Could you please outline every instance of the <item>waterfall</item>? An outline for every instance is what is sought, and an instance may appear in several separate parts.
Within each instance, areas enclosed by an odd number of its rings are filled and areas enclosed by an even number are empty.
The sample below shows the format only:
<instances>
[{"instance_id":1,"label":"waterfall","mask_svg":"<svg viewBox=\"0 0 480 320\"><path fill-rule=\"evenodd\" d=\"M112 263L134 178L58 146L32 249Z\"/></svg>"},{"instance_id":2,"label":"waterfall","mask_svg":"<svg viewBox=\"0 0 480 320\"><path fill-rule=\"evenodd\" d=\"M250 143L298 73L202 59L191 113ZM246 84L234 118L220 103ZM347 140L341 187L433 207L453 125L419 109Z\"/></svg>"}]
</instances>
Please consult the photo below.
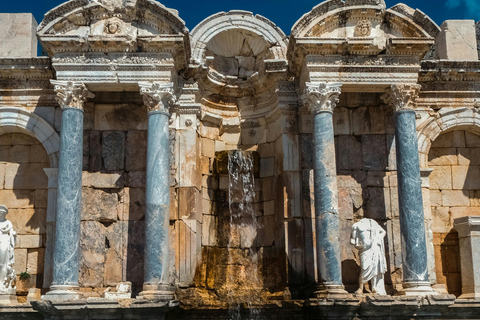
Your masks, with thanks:
<instances>
[{"instance_id":1,"label":"waterfall","mask_svg":"<svg viewBox=\"0 0 480 320\"><path fill-rule=\"evenodd\" d=\"M228 163L229 183L228 194L230 217L230 231L231 236L228 243L229 264L239 272L230 272L227 281L227 294L229 300L232 320L243 319L260 319L257 310L251 309L256 300L258 300L262 284L259 276L258 255L255 243L259 226L256 218L254 203L255 195L254 166L253 157L250 152L235 150L228 153ZM246 312L241 312L241 306L247 307ZM240 260L238 254L243 257Z\"/></svg>"}]
</instances>

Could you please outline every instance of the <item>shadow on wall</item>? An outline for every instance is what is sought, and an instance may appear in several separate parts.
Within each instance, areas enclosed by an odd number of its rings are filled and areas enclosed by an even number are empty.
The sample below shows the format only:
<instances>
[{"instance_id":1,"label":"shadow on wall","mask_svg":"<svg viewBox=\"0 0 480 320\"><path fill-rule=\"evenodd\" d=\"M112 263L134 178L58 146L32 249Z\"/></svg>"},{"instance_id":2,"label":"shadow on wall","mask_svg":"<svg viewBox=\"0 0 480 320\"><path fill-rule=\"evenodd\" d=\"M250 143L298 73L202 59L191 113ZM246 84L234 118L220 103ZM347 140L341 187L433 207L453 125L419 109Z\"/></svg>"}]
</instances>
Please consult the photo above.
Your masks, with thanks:
<instances>
[{"instance_id":1,"label":"shadow on wall","mask_svg":"<svg viewBox=\"0 0 480 320\"><path fill-rule=\"evenodd\" d=\"M2 186L0 192L0 203L5 205L10 209L6 219L11 221L17 234L17 241L15 251L15 270L18 275L23 272L28 272L31 276L27 281L17 281L17 295L26 295L29 288L42 288L43 284L44 272L45 249L47 238L47 225L46 221L48 192L48 179L43 169L50 167L49 158L43 146L37 139L22 133L10 133L0 136L0 162Z\"/></svg>"},{"instance_id":2,"label":"shadow on wall","mask_svg":"<svg viewBox=\"0 0 480 320\"><path fill-rule=\"evenodd\" d=\"M433 170L430 176L430 199L433 222L433 227L437 282L441 284L445 284L449 293L459 296L461 292L461 275L458 236L453 227L454 219L462 217L476 215L480 215L480 137L478 128L470 128L460 127L443 133L433 141L428 156L428 164Z\"/></svg>"}]
</instances>

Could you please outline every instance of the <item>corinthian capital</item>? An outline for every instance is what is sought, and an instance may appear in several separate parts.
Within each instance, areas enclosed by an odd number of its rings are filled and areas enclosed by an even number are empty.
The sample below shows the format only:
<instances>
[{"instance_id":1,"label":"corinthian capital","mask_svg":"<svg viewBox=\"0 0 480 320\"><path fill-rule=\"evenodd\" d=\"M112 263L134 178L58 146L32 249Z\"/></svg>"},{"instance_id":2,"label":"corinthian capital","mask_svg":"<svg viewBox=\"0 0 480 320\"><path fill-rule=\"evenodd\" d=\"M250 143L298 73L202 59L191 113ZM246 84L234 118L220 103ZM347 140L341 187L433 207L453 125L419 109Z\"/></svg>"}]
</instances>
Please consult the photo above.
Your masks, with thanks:
<instances>
[{"instance_id":1,"label":"corinthian capital","mask_svg":"<svg viewBox=\"0 0 480 320\"><path fill-rule=\"evenodd\" d=\"M83 105L87 98L93 98L95 95L89 91L83 83L67 81L63 81L51 80L51 82L54 86L54 90L56 94L56 100L61 107L64 108L68 107L73 108L77 108L83 111Z\"/></svg>"},{"instance_id":2,"label":"corinthian capital","mask_svg":"<svg viewBox=\"0 0 480 320\"><path fill-rule=\"evenodd\" d=\"M420 88L421 90L421 85L415 84L402 84L396 85L396 84L391 86L391 88L387 90L387 93L381 97L385 103L392 105L396 111L409 110L413 110L415 101L419 94Z\"/></svg>"},{"instance_id":3,"label":"corinthian capital","mask_svg":"<svg viewBox=\"0 0 480 320\"><path fill-rule=\"evenodd\" d=\"M175 98L174 94L173 83L172 82L165 84L156 83L150 82L139 82L140 92L142 96L144 103L147 106L148 112L155 111L159 111L167 113L170 113L170 104L174 102Z\"/></svg>"},{"instance_id":4,"label":"corinthian capital","mask_svg":"<svg viewBox=\"0 0 480 320\"><path fill-rule=\"evenodd\" d=\"M309 105L313 113L318 113L322 111L326 111L333 112L334 109L339 100L339 96L341 92L342 83L321 83L307 82L306 84L305 95L306 101Z\"/></svg>"}]
</instances>

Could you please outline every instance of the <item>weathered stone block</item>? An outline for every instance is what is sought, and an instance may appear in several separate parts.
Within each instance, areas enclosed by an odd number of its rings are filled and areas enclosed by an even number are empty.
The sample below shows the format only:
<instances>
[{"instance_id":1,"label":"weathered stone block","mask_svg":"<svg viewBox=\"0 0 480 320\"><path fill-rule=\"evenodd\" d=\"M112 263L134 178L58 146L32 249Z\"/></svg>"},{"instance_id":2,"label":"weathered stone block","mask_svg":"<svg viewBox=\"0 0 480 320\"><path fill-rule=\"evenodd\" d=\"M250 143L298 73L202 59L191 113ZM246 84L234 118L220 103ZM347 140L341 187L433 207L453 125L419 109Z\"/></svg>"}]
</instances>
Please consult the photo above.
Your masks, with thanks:
<instances>
[{"instance_id":1,"label":"weathered stone block","mask_svg":"<svg viewBox=\"0 0 480 320\"><path fill-rule=\"evenodd\" d=\"M82 172L82 186L86 187L105 188L124 188L124 175L121 173L104 173L96 172L92 173L86 172Z\"/></svg>"},{"instance_id":2,"label":"weathered stone block","mask_svg":"<svg viewBox=\"0 0 480 320\"><path fill-rule=\"evenodd\" d=\"M7 218L12 222L14 230L19 234L45 234L46 226L45 227L46 215L46 209L9 209L9 214L8 212Z\"/></svg>"},{"instance_id":3,"label":"weathered stone block","mask_svg":"<svg viewBox=\"0 0 480 320\"><path fill-rule=\"evenodd\" d=\"M143 219L145 213L146 207L145 200L146 202L145 195L145 190L142 188L125 188L122 194L123 210L121 210L121 214L119 216L119 220L125 220L134 221Z\"/></svg>"},{"instance_id":4,"label":"weathered stone block","mask_svg":"<svg viewBox=\"0 0 480 320\"><path fill-rule=\"evenodd\" d=\"M34 208L34 200L35 190L0 190L0 203L6 206L10 209L21 208Z\"/></svg>"},{"instance_id":5,"label":"weathered stone block","mask_svg":"<svg viewBox=\"0 0 480 320\"><path fill-rule=\"evenodd\" d=\"M82 205L81 220L92 220L104 222L111 222L116 220L119 212L121 208L118 195L116 191L96 189L90 188L83 188L82 193Z\"/></svg>"},{"instance_id":6,"label":"weathered stone block","mask_svg":"<svg viewBox=\"0 0 480 320\"><path fill-rule=\"evenodd\" d=\"M450 219L450 211L448 207L434 207L436 208L432 208L432 232L437 233L448 233L450 230L452 226Z\"/></svg>"},{"instance_id":7,"label":"weathered stone block","mask_svg":"<svg viewBox=\"0 0 480 320\"><path fill-rule=\"evenodd\" d=\"M458 148L458 164L463 166L467 165L474 166L479 166L480 164L480 148Z\"/></svg>"},{"instance_id":8,"label":"weathered stone block","mask_svg":"<svg viewBox=\"0 0 480 320\"><path fill-rule=\"evenodd\" d=\"M105 237L106 231L100 222L93 221L86 221L81 223L80 250L80 269L79 282L80 286L103 287L103 280L105 264L105 248L106 244Z\"/></svg>"},{"instance_id":9,"label":"weathered stone block","mask_svg":"<svg viewBox=\"0 0 480 320\"><path fill-rule=\"evenodd\" d=\"M216 232L217 234L217 225L216 220L218 219L214 216L210 215L204 215L203 217L202 228L202 245L205 246L215 246L217 243Z\"/></svg>"},{"instance_id":10,"label":"weathered stone block","mask_svg":"<svg viewBox=\"0 0 480 320\"><path fill-rule=\"evenodd\" d=\"M443 206L442 193L440 190L430 190L430 198L431 206L437 207L439 206Z\"/></svg>"},{"instance_id":11,"label":"weathered stone block","mask_svg":"<svg viewBox=\"0 0 480 320\"><path fill-rule=\"evenodd\" d=\"M44 272L45 248L37 248L35 249L28 249L27 258L27 269L30 274L43 274Z\"/></svg>"},{"instance_id":12,"label":"weathered stone block","mask_svg":"<svg viewBox=\"0 0 480 320\"><path fill-rule=\"evenodd\" d=\"M43 245L43 235L32 235L18 234L16 240L15 248L35 248L42 247Z\"/></svg>"},{"instance_id":13,"label":"weathered stone block","mask_svg":"<svg viewBox=\"0 0 480 320\"><path fill-rule=\"evenodd\" d=\"M203 138L202 139L202 155L206 157L214 158L215 156L215 141L211 139Z\"/></svg>"},{"instance_id":14,"label":"weathered stone block","mask_svg":"<svg viewBox=\"0 0 480 320\"><path fill-rule=\"evenodd\" d=\"M452 207L451 209L450 207L451 218L450 222L452 226L454 221L454 220L458 218L469 216L480 216L480 207Z\"/></svg>"},{"instance_id":15,"label":"weathered stone block","mask_svg":"<svg viewBox=\"0 0 480 320\"><path fill-rule=\"evenodd\" d=\"M430 166L438 166L457 165L458 161L457 156L457 149L455 148L431 148L429 152L429 157L428 161ZM468 149L463 149L466 150Z\"/></svg>"},{"instance_id":16,"label":"weathered stone block","mask_svg":"<svg viewBox=\"0 0 480 320\"><path fill-rule=\"evenodd\" d=\"M179 216L186 219L193 220L202 221L202 211L201 207L202 203L202 195L200 191L194 187L185 187L183 188L178 188L178 200L179 198L178 204Z\"/></svg>"},{"instance_id":17,"label":"weathered stone block","mask_svg":"<svg viewBox=\"0 0 480 320\"><path fill-rule=\"evenodd\" d=\"M284 217L288 218L295 217L302 217L302 212L301 208L302 206L302 192L301 194L302 187L301 183L302 181L301 172L284 172L281 177L281 182L283 186L283 207Z\"/></svg>"},{"instance_id":18,"label":"weathered stone block","mask_svg":"<svg viewBox=\"0 0 480 320\"><path fill-rule=\"evenodd\" d=\"M432 142L432 144L431 148L439 148L444 147L442 148L459 147L466 147L465 131L454 131L450 132L444 133L437 138L437 139Z\"/></svg>"},{"instance_id":19,"label":"weathered stone block","mask_svg":"<svg viewBox=\"0 0 480 320\"><path fill-rule=\"evenodd\" d=\"M445 190L452 189L452 167L450 166L435 166L429 178L430 186L431 189L436 189Z\"/></svg>"},{"instance_id":20,"label":"weathered stone block","mask_svg":"<svg viewBox=\"0 0 480 320\"><path fill-rule=\"evenodd\" d=\"M125 221L119 221L111 225L106 229L105 248L105 262L104 285L113 286L122 281L124 261L126 254L126 250L128 243L128 239L125 234L128 234L129 222Z\"/></svg>"},{"instance_id":21,"label":"weathered stone block","mask_svg":"<svg viewBox=\"0 0 480 320\"><path fill-rule=\"evenodd\" d=\"M106 131L102 133L103 138L102 139L103 143L102 154L105 170L110 171L123 170L125 162L125 133L122 131Z\"/></svg>"},{"instance_id":22,"label":"weathered stone block","mask_svg":"<svg viewBox=\"0 0 480 320\"><path fill-rule=\"evenodd\" d=\"M48 179L43 169L47 166L43 163L24 163L20 164L16 163L8 163L6 167L5 182L5 189L43 189L47 188L48 184Z\"/></svg>"},{"instance_id":23,"label":"weathered stone block","mask_svg":"<svg viewBox=\"0 0 480 320\"><path fill-rule=\"evenodd\" d=\"M453 189L480 189L480 166L452 166L452 179Z\"/></svg>"},{"instance_id":24,"label":"weathered stone block","mask_svg":"<svg viewBox=\"0 0 480 320\"><path fill-rule=\"evenodd\" d=\"M350 195L349 189L342 188L338 188L338 198L339 214L341 218L346 219L353 219L353 204L352 199Z\"/></svg>"},{"instance_id":25,"label":"weathered stone block","mask_svg":"<svg viewBox=\"0 0 480 320\"><path fill-rule=\"evenodd\" d=\"M476 134L472 133L468 131L465 131L466 145L468 148L475 147L477 148L480 147L480 136Z\"/></svg>"},{"instance_id":26,"label":"weathered stone block","mask_svg":"<svg viewBox=\"0 0 480 320\"><path fill-rule=\"evenodd\" d=\"M477 44L475 24L475 20L445 20L441 26L441 30L436 39L436 51L439 59L469 61L477 61L478 59Z\"/></svg>"},{"instance_id":27,"label":"weathered stone block","mask_svg":"<svg viewBox=\"0 0 480 320\"><path fill-rule=\"evenodd\" d=\"M388 188L368 187L367 192L366 206L365 217L378 220L383 220L387 219L391 217L390 194Z\"/></svg>"},{"instance_id":28,"label":"weathered stone block","mask_svg":"<svg viewBox=\"0 0 480 320\"><path fill-rule=\"evenodd\" d=\"M362 150L364 166L366 170L385 170L387 163L386 143L385 136L381 135L362 135Z\"/></svg>"},{"instance_id":29,"label":"weathered stone block","mask_svg":"<svg viewBox=\"0 0 480 320\"><path fill-rule=\"evenodd\" d=\"M125 185L127 187L145 188L146 182L146 172L144 171L131 171L127 173L126 172Z\"/></svg>"},{"instance_id":30,"label":"weathered stone block","mask_svg":"<svg viewBox=\"0 0 480 320\"><path fill-rule=\"evenodd\" d=\"M27 249L17 249L17 248L14 250L15 258L14 268L17 275L25 271L27 271Z\"/></svg>"},{"instance_id":31,"label":"weathered stone block","mask_svg":"<svg viewBox=\"0 0 480 320\"><path fill-rule=\"evenodd\" d=\"M2 43L0 50L0 57L19 58L29 58L37 56L37 39L36 35L37 23L31 13L0 13L0 29L4 31L0 36L0 43Z\"/></svg>"},{"instance_id":32,"label":"weathered stone block","mask_svg":"<svg viewBox=\"0 0 480 320\"><path fill-rule=\"evenodd\" d=\"M441 191L442 195L442 200L443 206L447 207L462 206L469 206L470 204L469 194L468 190L443 190Z\"/></svg>"},{"instance_id":33,"label":"weathered stone block","mask_svg":"<svg viewBox=\"0 0 480 320\"><path fill-rule=\"evenodd\" d=\"M147 139L147 132L143 131L133 130L127 132L126 143L125 156L126 154L125 163L125 171L146 171L146 161Z\"/></svg>"},{"instance_id":34,"label":"weathered stone block","mask_svg":"<svg viewBox=\"0 0 480 320\"><path fill-rule=\"evenodd\" d=\"M260 161L259 167L260 177L270 177L274 175L275 169L275 158L273 157L269 157L271 158L261 158Z\"/></svg>"},{"instance_id":35,"label":"weathered stone block","mask_svg":"<svg viewBox=\"0 0 480 320\"><path fill-rule=\"evenodd\" d=\"M96 104L94 114L94 130L147 130L147 112L146 107L142 105L124 104Z\"/></svg>"},{"instance_id":36,"label":"weathered stone block","mask_svg":"<svg viewBox=\"0 0 480 320\"><path fill-rule=\"evenodd\" d=\"M261 158L263 158L274 157L275 155L274 143L263 143L258 146L258 152Z\"/></svg>"},{"instance_id":37,"label":"weathered stone block","mask_svg":"<svg viewBox=\"0 0 480 320\"><path fill-rule=\"evenodd\" d=\"M47 204L48 198L48 190L46 189L37 189L36 188L34 198L35 196L35 208L47 208L48 202Z\"/></svg>"},{"instance_id":38,"label":"weathered stone block","mask_svg":"<svg viewBox=\"0 0 480 320\"><path fill-rule=\"evenodd\" d=\"M102 136L100 131L90 131L89 136L89 165L90 171L100 171L103 169L102 148L101 138Z\"/></svg>"},{"instance_id":39,"label":"weathered stone block","mask_svg":"<svg viewBox=\"0 0 480 320\"><path fill-rule=\"evenodd\" d=\"M342 135L338 137L338 160L339 165L338 169L343 170L362 170L364 166L362 154L362 147L361 138L357 136L348 136Z\"/></svg>"}]
</instances>

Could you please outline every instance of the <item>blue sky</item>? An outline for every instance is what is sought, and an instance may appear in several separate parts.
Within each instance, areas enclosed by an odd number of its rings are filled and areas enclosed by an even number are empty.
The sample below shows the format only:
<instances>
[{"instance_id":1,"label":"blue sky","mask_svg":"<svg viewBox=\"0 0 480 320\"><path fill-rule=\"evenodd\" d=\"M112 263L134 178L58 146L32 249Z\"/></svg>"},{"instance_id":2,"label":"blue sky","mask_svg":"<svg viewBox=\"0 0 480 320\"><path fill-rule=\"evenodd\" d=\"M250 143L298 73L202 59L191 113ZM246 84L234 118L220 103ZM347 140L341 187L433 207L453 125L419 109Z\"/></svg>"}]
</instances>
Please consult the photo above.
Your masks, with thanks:
<instances>
[{"instance_id":1,"label":"blue sky","mask_svg":"<svg viewBox=\"0 0 480 320\"><path fill-rule=\"evenodd\" d=\"M169 7L174 8L178 10L181 18L186 22L187 27L191 30L201 21L208 16L220 11L226 11L237 9L251 11L256 14L260 14L271 20L276 24L289 36L291 28L298 19L321 1L309 0L226 0L221 1L215 0L204 0L200 1L186 0L164 0L160 2ZM405 0L402 2L413 8L418 8L428 15L439 25L445 20L450 19L469 19L480 20L480 0ZM38 23L43 19L43 14L65 1L59 0L0 0L0 12L29 12L33 13ZM396 0L385 0L388 8L398 3Z\"/></svg>"}]
</instances>

